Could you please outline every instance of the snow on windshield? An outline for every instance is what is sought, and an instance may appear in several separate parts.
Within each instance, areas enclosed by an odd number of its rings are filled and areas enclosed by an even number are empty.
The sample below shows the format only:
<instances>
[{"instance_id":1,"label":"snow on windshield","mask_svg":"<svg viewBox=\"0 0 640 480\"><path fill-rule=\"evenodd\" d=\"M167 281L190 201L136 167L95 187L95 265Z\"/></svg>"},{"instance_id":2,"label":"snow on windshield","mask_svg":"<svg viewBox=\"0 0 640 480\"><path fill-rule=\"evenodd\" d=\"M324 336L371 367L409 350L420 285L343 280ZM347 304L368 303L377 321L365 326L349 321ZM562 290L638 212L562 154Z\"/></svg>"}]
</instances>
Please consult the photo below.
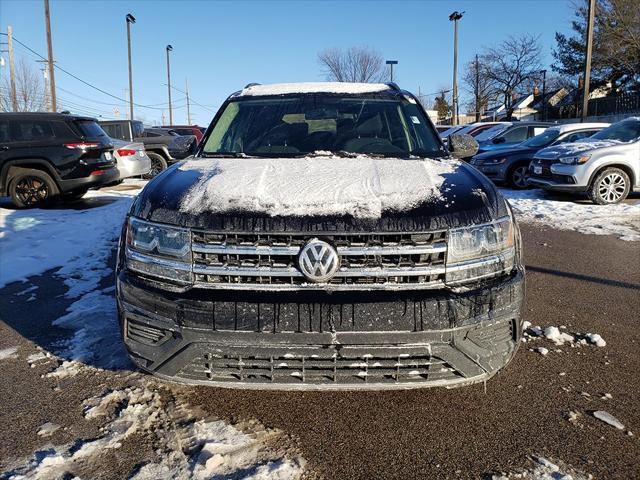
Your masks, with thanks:
<instances>
[{"instance_id":1,"label":"snow on windshield","mask_svg":"<svg viewBox=\"0 0 640 480\"><path fill-rule=\"evenodd\" d=\"M180 170L197 170L203 174L183 199L180 210L187 213L198 214L206 211L219 212L239 210L268 214L272 216L287 215L301 216L320 215L349 215L360 218L379 218L383 211L405 211L425 201L441 198L440 188L445 179L444 174L451 173L460 165L457 161L378 159L360 156L348 160L330 157L282 158L208 159L190 160L181 166Z\"/></svg>"},{"instance_id":2,"label":"snow on windshield","mask_svg":"<svg viewBox=\"0 0 640 480\"><path fill-rule=\"evenodd\" d=\"M388 90L391 88L388 85L380 83L315 82L308 82L306 83L289 83L258 85L254 85L243 89L240 94L242 96L258 96L290 94L319 93L354 94L370 93Z\"/></svg>"}]
</instances>

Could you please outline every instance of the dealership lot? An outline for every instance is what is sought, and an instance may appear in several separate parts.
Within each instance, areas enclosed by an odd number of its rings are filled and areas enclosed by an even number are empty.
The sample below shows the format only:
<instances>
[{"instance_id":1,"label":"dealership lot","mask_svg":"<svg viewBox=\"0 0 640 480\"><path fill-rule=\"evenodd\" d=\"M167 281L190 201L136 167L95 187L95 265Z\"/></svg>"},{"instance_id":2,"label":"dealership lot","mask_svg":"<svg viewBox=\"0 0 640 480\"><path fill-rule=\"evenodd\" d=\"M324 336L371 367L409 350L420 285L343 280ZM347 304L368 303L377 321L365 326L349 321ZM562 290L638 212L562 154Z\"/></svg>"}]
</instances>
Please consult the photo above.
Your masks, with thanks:
<instances>
[{"instance_id":1,"label":"dealership lot","mask_svg":"<svg viewBox=\"0 0 640 480\"><path fill-rule=\"evenodd\" d=\"M121 219L143 182L129 181L122 185L93 192L79 203L47 210L20 211L2 202L2 249L13 252L10 263L3 254L0 356L4 376L0 425L0 479L23 474L45 479L68 471L83 478L98 478L104 470L115 476L161 477L163 471L200 478L216 475L288 478L302 475L332 478L472 478L559 471L581 478L632 478L637 472L638 386L638 333L635 326L640 309L639 202L637 195L597 216L593 206L532 190L521 192L502 190L521 214L526 266L528 270L525 318L532 325L513 363L485 385L451 390L437 389L391 392L319 393L248 392L167 384L133 372L121 347L115 312L112 270ZM607 412L624 425L621 430L596 418L596 412ZM563 220L548 215L551 211L562 212ZM572 231L579 223L584 233Z\"/></svg>"}]
</instances>

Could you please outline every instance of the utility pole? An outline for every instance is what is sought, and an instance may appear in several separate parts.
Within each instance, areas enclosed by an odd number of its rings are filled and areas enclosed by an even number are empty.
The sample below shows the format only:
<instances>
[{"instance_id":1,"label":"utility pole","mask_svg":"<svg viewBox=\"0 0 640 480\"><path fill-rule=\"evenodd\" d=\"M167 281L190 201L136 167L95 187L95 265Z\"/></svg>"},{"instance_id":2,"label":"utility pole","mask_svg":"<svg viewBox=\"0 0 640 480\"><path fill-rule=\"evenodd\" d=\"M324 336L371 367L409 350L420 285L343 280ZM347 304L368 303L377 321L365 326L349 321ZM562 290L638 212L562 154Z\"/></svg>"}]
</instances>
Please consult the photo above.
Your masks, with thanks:
<instances>
[{"instance_id":1,"label":"utility pole","mask_svg":"<svg viewBox=\"0 0 640 480\"><path fill-rule=\"evenodd\" d=\"M455 11L449 16L449 20L454 22L454 50L453 73L453 90L452 109L454 118L453 119L453 125L458 125L459 116L458 113L458 99L457 76L457 61L458 39L458 22L463 16L464 12L459 12Z\"/></svg>"},{"instance_id":2,"label":"utility pole","mask_svg":"<svg viewBox=\"0 0 640 480\"><path fill-rule=\"evenodd\" d=\"M588 15L586 46L585 71L584 77L583 100L582 114L581 121L585 122L588 112L588 106L590 83L590 76L593 38L595 7L595 0L589 0Z\"/></svg>"},{"instance_id":3,"label":"utility pole","mask_svg":"<svg viewBox=\"0 0 640 480\"><path fill-rule=\"evenodd\" d=\"M185 93L186 95L187 116L187 125L191 125L190 104L189 98L188 79L185 79L186 87Z\"/></svg>"},{"instance_id":4,"label":"utility pole","mask_svg":"<svg viewBox=\"0 0 640 480\"><path fill-rule=\"evenodd\" d=\"M49 0L44 0L45 18L46 33L48 48L48 59L49 75L50 87L51 109L52 112L56 112L57 108L56 89L55 85L54 66L53 53L50 18Z\"/></svg>"},{"instance_id":5,"label":"utility pole","mask_svg":"<svg viewBox=\"0 0 640 480\"><path fill-rule=\"evenodd\" d=\"M168 95L169 117L169 125L171 126L173 125L172 106L171 93L170 66L169 51L170 53L173 49L171 45L167 45L166 48L167 75L168 83L167 81L168 91Z\"/></svg>"},{"instance_id":6,"label":"utility pole","mask_svg":"<svg viewBox=\"0 0 640 480\"><path fill-rule=\"evenodd\" d=\"M43 65L41 68L43 74L44 84L44 98L47 110L51 110L51 106L49 93L48 72L48 66ZM48 64L48 61L44 60L35 60L39 63Z\"/></svg>"},{"instance_id":7,"label":"utility pole","mask_svg":"<svg viewBox=\"0 0 640 480\"><path fill-rule=\"evenodd\" d=\"M480 80L479 63L478 56L476 53L475 58L475 83L474 87L475 101L475 105L476 113L475 111L476 122L479 122L481 119L481 110L480 86L479 84Z\"/></svg>"},{"instance_id":8,"label":"utility pole","mask_svg":"<svg viewBox=\"0 0 640 480\"><path fill-rule=\"evenodd\" d=\"M131 33L130 26L136 22L136 20L134 16L128 13L126 16L127 33L128 51L128 62L129 84L129 100L130 120L134 120L133 88L132 87L132 66L131 43Z\"/></svg>"},{"instance_id":9,"label":"utility pole","mask_svg":"<svg viewBox=\"0 0 640 480\"><path fill-rule=\"evenodd\" d=\"M9 61L10 73L11 97L12 103L12 107L14 112L18 111L17 95L16 86L15 75L14 54L13 47L12 26L7 26L8 46Z\"/></svg>"}]
</instances>

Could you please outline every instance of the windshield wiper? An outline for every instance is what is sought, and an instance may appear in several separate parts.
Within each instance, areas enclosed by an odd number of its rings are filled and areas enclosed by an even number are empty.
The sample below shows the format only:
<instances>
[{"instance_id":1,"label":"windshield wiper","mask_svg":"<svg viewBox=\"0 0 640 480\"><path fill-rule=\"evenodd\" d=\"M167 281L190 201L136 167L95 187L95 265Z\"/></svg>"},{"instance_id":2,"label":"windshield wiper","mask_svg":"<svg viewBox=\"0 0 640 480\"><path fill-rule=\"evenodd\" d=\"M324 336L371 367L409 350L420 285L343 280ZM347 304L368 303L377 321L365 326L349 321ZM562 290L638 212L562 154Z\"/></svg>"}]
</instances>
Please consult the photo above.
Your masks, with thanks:
<instances>
[{"instance_id":1,"label":"windshield wiper","mask_svg":"<svg viewBox=\"0 0 640 480\"><path fill-rule=\"evenodd\" d=\"M249 156L241 152L203 152L200 157L207 158L240 158L247 157Z\"/></svg>"}]
</instances>

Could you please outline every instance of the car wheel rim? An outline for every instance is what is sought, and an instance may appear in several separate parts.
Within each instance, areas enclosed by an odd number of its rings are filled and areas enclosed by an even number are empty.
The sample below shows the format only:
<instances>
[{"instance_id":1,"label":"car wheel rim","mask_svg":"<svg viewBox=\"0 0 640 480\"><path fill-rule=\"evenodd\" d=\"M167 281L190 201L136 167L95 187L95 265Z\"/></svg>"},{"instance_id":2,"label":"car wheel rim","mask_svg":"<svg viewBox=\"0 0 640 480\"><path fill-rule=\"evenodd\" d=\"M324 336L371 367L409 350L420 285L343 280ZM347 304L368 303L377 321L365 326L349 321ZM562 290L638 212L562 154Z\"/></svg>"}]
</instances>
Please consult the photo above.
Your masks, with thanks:
<instances>
[{"instance_id":1,"label":"car wheel rim","mask_svg":"<svg viewBox=\"0 0 640 480\"><path fill-rule=\"evenodd\" d=\"M626 191L626 182L622 175L615 173L610 173L601 180L598 187L598 193L601 199L605 200L606 202L613 203L619 201Z\"/></svg>"},{"instance_id":2,"label":"car wheel rim","mask_svg":"<svg viewBox=\"0 0 640 480\"><path fill-rule=\"evenodd\" d=\"M512 176L513 184L519 187L523 187L527 185L527 167L519 167L514 170Z\"/></svg>"},{"instance_id":3,"label":"car wheel rim","mask_svg":"<svg viewBox=\"0 0 640 480\"><path fill-rule=\"evenodd\" d=\"M158 175L162 170L162 166L160 161L156 160L153 160L151 168L149 174L151 177Z\"/></svg>"},{"instance_id":4,"label":"car wheel rim","mask_svg":"<svg viewBox=\"0 0 640 480\"><path fill-rule=\"evenodd\" d=\"M37 177L28 176L21 179L17 184L15 189L17 197L24 205L33 206L45 201L49 196L49 190L45 182Z\"/></svg>"}]
</instances>

